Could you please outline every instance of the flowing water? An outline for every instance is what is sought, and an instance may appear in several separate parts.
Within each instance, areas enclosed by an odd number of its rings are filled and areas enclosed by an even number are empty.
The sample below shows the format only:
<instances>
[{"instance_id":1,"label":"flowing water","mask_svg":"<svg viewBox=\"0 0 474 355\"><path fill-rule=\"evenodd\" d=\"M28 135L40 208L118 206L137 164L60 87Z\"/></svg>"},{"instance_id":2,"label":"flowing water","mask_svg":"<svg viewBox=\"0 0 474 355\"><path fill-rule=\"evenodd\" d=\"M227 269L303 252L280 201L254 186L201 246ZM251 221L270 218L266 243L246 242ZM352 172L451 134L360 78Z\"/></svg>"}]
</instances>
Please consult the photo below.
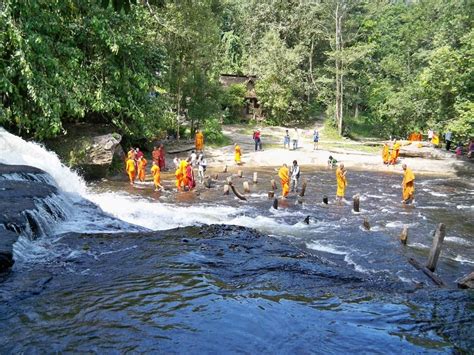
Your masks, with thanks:
<instances>
[{"instance_id":1,"label":"flowing water","mask_svg":"<svg viewBox=\"0 0 474 355\"><path fill-rule=\"evenodd\" d=\"M416 176L416 205L401 206L400 174L350 171L347 195L361 194L361 213L352 212L351 203L334 204L334 171L301 169L309 185L302 205L294 197L281 202L278 210L273 209L267 195L270 180L276 173L271 169L259 169L259 183L252 186L247 202L222 194L223 173L212 189L199 188L197 193L153 192L150 182L131 187L124 182L102 181L88 186L73 172L63 166L54 154L0 130L0 163L36 165L53 177L43 183L57 185L62 195L49 202L62 210L63 220L47 223L40 236L23 235L15 245L15 262L12 272L3 276L0 286L0 351L5 352L118 352L133 351L185 353L250 352L294 353L349 352L408 353L473 351L473 292L456 289L455 280L472 271L474 264L474 188L469 177L449 179L432 176ZM432 232L440 222L446 223L447 233L437 271L447 286L439 289L406 261L411 257L425 263L433 239ZM408 246L400 245L399 235L404 225L409 227ZM321 204L323 195L330 196L330 205ZM241 179L234 176L233 181L242 192ZM365 217L372 228L368 232L362 225ZM244 169L244 173L251 181L251 172ZM310 224L302 222L309 215ZM15 181L22 176L9 176Z\"/></svg>"}]
</instances>

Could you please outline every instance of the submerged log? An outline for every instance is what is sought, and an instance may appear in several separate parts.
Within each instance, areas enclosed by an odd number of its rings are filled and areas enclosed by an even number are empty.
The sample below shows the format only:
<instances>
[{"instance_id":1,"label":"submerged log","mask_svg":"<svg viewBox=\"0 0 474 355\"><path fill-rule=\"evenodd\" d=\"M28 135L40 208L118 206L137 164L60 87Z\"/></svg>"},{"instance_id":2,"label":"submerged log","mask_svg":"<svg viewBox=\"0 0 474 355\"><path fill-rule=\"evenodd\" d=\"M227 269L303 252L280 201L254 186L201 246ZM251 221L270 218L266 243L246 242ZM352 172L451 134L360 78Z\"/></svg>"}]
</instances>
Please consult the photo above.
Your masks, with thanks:
<instances>
[{"instance_id":1,"label":"submerged log","mask_svg":"<svg viewBox=\"0 0 474 355\"><path fill-rule=\"evenodd\" d=\"M244 181L243 184L243 188L245 193L250 193L250 189L248 181Z\"/></svg>"},{"instance_id":2,"label":"submerged log","mask_svg":"<svg viewBox=\"0 0 474 355\"><path fill-rule=\"evenodd\" d=\"M308 215L304 220L303 222L308 225L309 225L310 221L310 216Z\"/></svg>"},{"instance_id":3,"label":"submerged log","mask_svg":"<svg viewBox=\"0 0 474 355\"><path fill-rule=\"evenodd\" d=\"M226 184L224 186L224 193L222 194L226 195L229 195L229 186L230 185Z\"/></svg>"},{"instance_id":4,"label":"submerged log","mask_svg":"<svg viewBox=\"0 0 474 355\"><path fill-rule=\"evenodd\" d=\"M408 227L406 226L404 226L402 231L400 235L400 242L404 245L408 244L407 243L408 235Z\"/></svg>"},{"instance_id":5,"label":"submerged log","mask_svg":"<svg viewBox=\"0 0 474 355\"><path fill-rule=\"evenodd\" d=\"M276 197L273 202L273 207L274 209L278 209L278 200Z\"/></svg>"},{"instance_id":6,"label":"submerged log","mask_svg":"<svg viewBox=\"0 0 474 355\"><path fill-rule=\"evenodd\" d=\"M418 270L420 270L426 275L438 286L444 286L444 282L442 280L439 276L435 274L426 267L419 263L416 259L412 258L409 258L408 262L412 265Z\"/></svg>"},{"instance_id":7,"label":"submerged log","mask_svg":"<svg viewBox=\"0 0 474 355\"><path fill-rule=\"evenodd\" d=\"M470 289L474 288L474 272L471 272L471 273L465 276L458 280L457 279L457 284L459 288L465 289L469 288Z\"/></svg>"},{"instance_id":8,"label":"submerged log","mask_svg":"<svg viewBox=\"0 0 474 355\"><path fill-rule=\"evenodd\" d=\"M327 205L328 203L328 197L327 196L323 196L323 203Z\"/></svg>"},{"instance_id":9,"label":"submerged log","mask_svg":"<svg viewBox=\"0 0 474 355\"><path fill-rule=\"evenodd\" d=\"M353 208L354 212L360 212L360 196L361 195L357 194L353 196Z\"/></svg>"},{"instance_id":10,"label":"submerged log","mask_svg":"<svg viewBox=\"0 0 474 355\"><path fill-rule=\"evenodd\" d=\"M299 196L304 197L305 191L307 186L307 182L305 178L303 181L303 182L301 191Z\"/></svg>"},{"instance_id":11,"label":"submerged log","mask_svg":"<svg viewBox=\"0 0 474 355\"><path fill-rule=\"evenodd\" d=\"M441 250L442 244L445 236L446 230L445 226L443 223L439 223L434 236L432 247L431 247L426 267L431 271L434 272L438 261Z\"/></svg>"},{"instance_id":12,"label":"submerged log","mask_svg":"<svg viewBox=\"0 0 474 355\"><path fill-rule=\"evenodd\" d=\"M254 172L253 175L253 183L256 184L257 184L258 180L258 176L257 172Z\"/></svg>"},{"instance_id":13,"label":"submerged log","mask_svg":"<svg viewBox=\"0 0 474 355\"><path fill-rule=\"evenodd\" d=\"M268 191L268 198L274 198L274 193L275 195L274 191Z\"/></svg>"},{"instance_id":14,"label":"submerged log","mask_svg":"<svg viewBox=\"0 0 474 355\"><path fill-rule=\"evenodd\" d=\"M236 196L237 197L241 200L247 201L247 198L237 191L233 184L231 183L233 182L230 182L228 183L233 192Z\"/></svg>"}]
</instances>

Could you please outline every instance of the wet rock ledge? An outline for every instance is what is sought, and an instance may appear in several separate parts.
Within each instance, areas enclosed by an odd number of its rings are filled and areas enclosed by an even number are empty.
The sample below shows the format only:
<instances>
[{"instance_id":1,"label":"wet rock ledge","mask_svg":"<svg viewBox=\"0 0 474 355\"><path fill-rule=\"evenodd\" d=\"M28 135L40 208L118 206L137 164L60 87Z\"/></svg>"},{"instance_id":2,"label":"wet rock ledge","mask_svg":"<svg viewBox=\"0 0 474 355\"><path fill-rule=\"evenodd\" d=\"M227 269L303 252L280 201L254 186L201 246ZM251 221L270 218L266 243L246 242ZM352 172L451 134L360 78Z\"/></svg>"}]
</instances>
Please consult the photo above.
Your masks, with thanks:
<instances>
[{"instance_id":1,"label":"wet rock ledge","mask_svg":"<svg viewBox=\"0 0 474 355\"><path fill-rule=\"evenodd\" d=\"M44 171L30 166L10 165L0 164L0 273L7 271L14 264L13 255L13 245L17 240L20 234L26 232L31 235L35 235L39 227L33 217L32 212L37 210L37 201L53 195L57 192L57 188L45 182L48 176Z\"/></svg>"}]
</instances>

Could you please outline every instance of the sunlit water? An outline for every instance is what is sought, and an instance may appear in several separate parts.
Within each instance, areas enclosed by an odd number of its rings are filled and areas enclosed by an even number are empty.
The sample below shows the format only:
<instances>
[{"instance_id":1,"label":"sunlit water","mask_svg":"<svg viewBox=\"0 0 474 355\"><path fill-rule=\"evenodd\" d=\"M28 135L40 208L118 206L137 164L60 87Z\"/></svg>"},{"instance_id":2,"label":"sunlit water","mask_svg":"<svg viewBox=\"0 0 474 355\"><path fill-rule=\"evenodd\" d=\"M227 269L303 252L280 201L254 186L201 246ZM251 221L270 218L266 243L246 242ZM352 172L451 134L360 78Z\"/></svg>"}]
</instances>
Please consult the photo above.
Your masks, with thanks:
<instances>
[{"instance_id":1,"label":"sunlit water","mask_svg":"<svg viewBox=\"0 0 474 355\"><path fill-rule=\"evenodd\" d=\"M416 206L401 206L400 174L349 171L348 199L357 192L361 195L361 213L353 213L350 201L342 205L334 204L335 182L334 171L311 171L307 166L301 170L309 185L302 205L293 196L281 203L278 210L272 209L267 194L274 171L259 168L259 184L252 186L247 202L222 194L223 179L231 174L221 174L212 189L198 187L198 193L152 192L151 182L131 187L124 182L104 181L87 187L75 177L68 181L59 162L47 167L59 186L67 186L65 195L71 205L69 219L53 227L49 235L33 241L23 238L15 245L15 269L0 283L0 349L4 352L122 352L129 351L194 353L251 352L293 353L354 352L405 353L469 351L473 348L472 292L455 289L455 280L474 268L473 186L468 178L449 179L427 176L416 176ZM447 233L437 271L448 287L439 289L406 261L411 257L425 263L432 240L432 232L440 222L446 223ZM399 235L404 225L409 227L408 246L400 245ZM0 135L0 149L16 149L10 136L2 142ZM38 161L52 154L41 149L34 152ZM234 176L233 181L241 192L243 180ZM372 230L366 231L362 225L364 218L368 219ZM329 206L321 203L324 195L329 196ZM24 161L36 165L25 152ZM243 170L250 181L253 170ZM165 175L165 186L173 183ZM311 224L302 223L309 214ZM21 148L26 143L15 141Z\"/></svg>"}]
</instances>

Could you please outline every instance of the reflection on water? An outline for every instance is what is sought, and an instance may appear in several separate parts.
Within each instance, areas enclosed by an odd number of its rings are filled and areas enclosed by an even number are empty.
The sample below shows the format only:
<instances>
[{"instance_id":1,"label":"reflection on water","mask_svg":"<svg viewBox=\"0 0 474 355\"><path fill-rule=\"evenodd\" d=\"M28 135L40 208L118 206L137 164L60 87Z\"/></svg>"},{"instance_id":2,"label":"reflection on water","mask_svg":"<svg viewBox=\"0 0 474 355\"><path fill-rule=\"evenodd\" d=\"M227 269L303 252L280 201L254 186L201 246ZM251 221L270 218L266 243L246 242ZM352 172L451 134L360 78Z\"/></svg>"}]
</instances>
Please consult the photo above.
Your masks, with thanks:
<instances>
[{"instance_id":1,"label":"reflection on water","mask_svg":"<svg viewBox=\"0 0 474 355\"><path fill-rule=\"evenodd\" d=\"M472 293L454 289L454 280L472 270L474 234L472 186L460 180L454 181L417 176L416 206L402 206L399 188L402 176L393 174L349 172L348 196L361 193L361 214L351 213L351 203L340 206L334 204L334 172L320 171L308 176L308 188L303 205L292 197L274 211L267 196L271 174L259 172L259 184L255 185L247 203L222 194L222 175L216 187L178 195L170 193L156 194L149 189L130 188L124 183L103 183L94 187L88 197L108 213L150 230L115 223L95 210L78 209L74 218L59 227L54 238L24 243L37 253L21 259L0 287L0 349L4 352L104 352L144 351L189 353L250 352L306 353L311 352L363 352L406 353L467 351L473 348ZM426 260L434 228L439 221L447 224L447 235L437 273L449 284L448 289L435 289L425 277L406 262L409 257ZM403 248L397 239L403 225L409 225L409 244ZM364 217L369 219L371 231L361 228ZM330 196L330 205L321 204L323 195ZM90 223L89 234L84 234L84 220ZM196 224L217 224L222 226L200 227ZM301 222L309 215L310 225ZM254 228L256 232L238 226Z\"/></svg>"}]
</instances>

